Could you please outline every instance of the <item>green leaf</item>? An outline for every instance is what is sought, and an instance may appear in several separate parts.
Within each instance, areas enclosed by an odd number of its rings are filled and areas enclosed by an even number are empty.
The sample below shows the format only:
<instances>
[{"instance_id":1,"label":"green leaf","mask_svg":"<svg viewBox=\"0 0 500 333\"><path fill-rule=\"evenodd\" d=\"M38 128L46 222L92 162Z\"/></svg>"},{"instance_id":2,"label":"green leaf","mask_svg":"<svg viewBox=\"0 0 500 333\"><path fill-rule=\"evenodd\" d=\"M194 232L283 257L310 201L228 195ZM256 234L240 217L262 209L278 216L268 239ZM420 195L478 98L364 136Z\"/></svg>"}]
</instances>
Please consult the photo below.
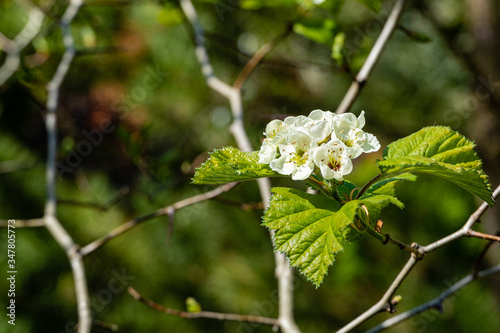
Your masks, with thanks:
<instances>
[{"instance_id":1,"label":"green leaf","mask_svg":"<svg viewBox=\"0 0 500 333\"><path fill-rule=\"evenodd\" d=\"M395 196L395 186L398 182L403 181L416 181L417 178L418 177L410 173L406 173L398 175L392 177L383 179L377 182L376 182L367 189L366 193L382 194L387 195Z\"/></svg>"},{"instance_id":2,"label":"green leaf","mask_svg":"<svg viewBox=\"0 0 500 333\"><path fill-rule=\"evenodd\" d=\"M343 205L332 199L323 195L309 194L298 190L285 188L273 188L273 194L270 205L263 218L263 225L270 229L275 230L274 241L275 250L286 254L292 266L296 267L303 274L317 287L322 283L330 265L334 262L335 254L343 250L351 229L349 225L354 222L358 207L362 204L369 205L374 208L378 206L383 207L390 203L394 203L400 206L402 205L396 198L384 195L370 195L360 200L349 201Z\"/></svg>"},{"instance_id":3,"label":"green leaf","mask_svg":"<svg viewBox=\"0 0 500 333\"><path fill-rule=\"evenodd\" d=\"M493 207L492 191L487 176L482 169L482 162L476 152L474 143L448 127L435 126L425 128L409 136L391 143L384 151L384 160L376 162L383 173L382 179L408 173L425 173L441 177L458 185L481 198Z\"/></svg>"},{"instance_id":4,"label":"green leaf","mask_svg":"<svg viewBox=\"0 0 500 333\"><path fill-rule=\"evenodd\" d=\"M342 52L344 47L345 41L345 33L341 32L341 33L336 34L333 41L332 48L331 56L334 61L340 66L344 65L345 60L343 52Z\"/></svg>"},{"instance_id":5,"label":"green leaf","mask_svg":"<svg viewBox=\"0 0 500 333\"><path fill-rule=\"evenodd\" d=\"M209 159L205 162L197 169L193 179L193 184L223 184L231 182L248 180L272 176L280 176L266 164L258 163L258 152L246 153L248 152L242 152L236 148L232 147L225 147L214 151L210 155Z\"/></svg>"},{"instance_id":6,"label":"green leaf","mask_svg":"<svg viewBox=\"0 0 500 333\"><path fill-rule=\"evenodd\" d=\"M357 187L354 183L345 180L342 184L338 186L336 190L338 195L342 201L348 201L356 197L358 193L361 188Z\"/></svg>"},{"instance_id":7,"label":"green leaf","mask_svg":"<svg viewBox=\"0 0 500 333\"><path fill-rule=\"evenodd\" d=\"M335 31L337 24L331 19L324 19L308 17L302 17L293 24L293 31L298 34L302 35L309 39L318 43L323 44L332 45Z\"/></svg>"},{"instance_id":8,"label":"green leaf","mask_svg":"<svg viewBox=\"0 0 500 333\"><path fill-rule=\"evenodd\" d=\"M196 299L192 297L188 297L186 300L186 308L187 312L193 313L197 313L202 311L201 305L198 303Z\"/></svg>"}]
</instances>

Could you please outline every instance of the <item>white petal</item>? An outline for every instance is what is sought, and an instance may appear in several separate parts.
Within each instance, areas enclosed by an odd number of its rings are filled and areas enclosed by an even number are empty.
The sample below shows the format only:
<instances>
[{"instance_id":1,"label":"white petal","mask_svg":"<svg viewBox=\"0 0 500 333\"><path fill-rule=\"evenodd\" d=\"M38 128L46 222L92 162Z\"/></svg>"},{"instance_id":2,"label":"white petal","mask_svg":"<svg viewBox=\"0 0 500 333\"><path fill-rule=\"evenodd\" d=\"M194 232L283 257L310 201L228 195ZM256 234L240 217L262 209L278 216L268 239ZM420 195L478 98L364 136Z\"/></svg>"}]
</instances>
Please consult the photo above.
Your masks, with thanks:
<instances>
[{"instance_id":1,"label":"white petal","mask_svg":"<svg viewBox=\"0 0 500 333\"><path fill-rule=\"evenodd\" d=\"M292 179L295 180L302 180L306 179L310 176L313 171L313 169L308 165L304 164L297 168L293 174L292 175Z\"/></svg>"},{"instance_id":2,"label":"white petal","mask_svg":"<svg viewBox=\"0 0 500 333\"><path fill-rule=\"evenodd\" d=\"M278 147L276 145L264 144L263 144L258 154L259 158L259 163L269 164L272 160L276 158L277 150Z\"/></svg>"},{"instance_id":3,"label":"white petal","mask_svg":"<svg viewBox=\"0 0 500 333\"><path fill-rule=\"evenodd\" d=\"M365 153L368 153L378 151L381 147L379 142L377 138L373 135L369 133L365 133L365 140L361 147Z\"/></svg>"}]
</instances>

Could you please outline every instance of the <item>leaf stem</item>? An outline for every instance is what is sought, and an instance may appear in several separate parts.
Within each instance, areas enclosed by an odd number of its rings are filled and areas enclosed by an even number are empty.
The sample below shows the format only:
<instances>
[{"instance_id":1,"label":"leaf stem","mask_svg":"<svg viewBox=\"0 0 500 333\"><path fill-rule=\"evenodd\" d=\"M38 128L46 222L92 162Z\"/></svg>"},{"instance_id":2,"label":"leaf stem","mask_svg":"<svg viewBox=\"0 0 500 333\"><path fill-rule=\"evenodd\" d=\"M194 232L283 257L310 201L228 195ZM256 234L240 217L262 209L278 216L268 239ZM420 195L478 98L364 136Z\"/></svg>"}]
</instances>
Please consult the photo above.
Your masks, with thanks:
<instances>
[{"instance_id":1,"label":"leaf stem","mask_svg":"<svg viewBox=\"0 0 500 333\"><path fill-rule=\"evenodd\" d=\"M380 173L365 184L358 193L356 197L356 199L358 199L365 193L367 189L379 179L379 178L384 174Z\"/></svg>"}]
</instances>

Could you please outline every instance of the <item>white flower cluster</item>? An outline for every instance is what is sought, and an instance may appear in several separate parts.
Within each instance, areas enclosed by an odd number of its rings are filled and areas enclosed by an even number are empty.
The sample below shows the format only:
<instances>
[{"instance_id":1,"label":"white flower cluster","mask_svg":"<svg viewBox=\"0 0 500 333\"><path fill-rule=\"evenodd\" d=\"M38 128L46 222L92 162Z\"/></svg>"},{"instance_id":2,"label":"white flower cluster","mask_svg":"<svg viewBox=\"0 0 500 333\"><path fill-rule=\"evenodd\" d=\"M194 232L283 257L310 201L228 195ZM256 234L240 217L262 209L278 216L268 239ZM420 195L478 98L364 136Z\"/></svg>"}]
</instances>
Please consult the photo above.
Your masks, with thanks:
<instances>
[{"instance_id":1,"label":"white flower cluster","mask_svg":"<svg viewBox=\"0 0 500 333\"><path fill-rule=\"evenodd\" d=\"M352 160L363 153L375 152L380 149L380 144L375 136L362 130L365 124L364 111L357 117L351 113L337 115L329 111L315 110L308 116L287 117L284 121L278 120L271 121L266 127L265 138L259 152L259 163L269 164L271 169L283 175L291 175L293 180L300 180L307 179L315 170L319 170L323 179L335 179L339 181L343 181L343 176L349 174L352 170Z\"/></svg>"}]
</instances>

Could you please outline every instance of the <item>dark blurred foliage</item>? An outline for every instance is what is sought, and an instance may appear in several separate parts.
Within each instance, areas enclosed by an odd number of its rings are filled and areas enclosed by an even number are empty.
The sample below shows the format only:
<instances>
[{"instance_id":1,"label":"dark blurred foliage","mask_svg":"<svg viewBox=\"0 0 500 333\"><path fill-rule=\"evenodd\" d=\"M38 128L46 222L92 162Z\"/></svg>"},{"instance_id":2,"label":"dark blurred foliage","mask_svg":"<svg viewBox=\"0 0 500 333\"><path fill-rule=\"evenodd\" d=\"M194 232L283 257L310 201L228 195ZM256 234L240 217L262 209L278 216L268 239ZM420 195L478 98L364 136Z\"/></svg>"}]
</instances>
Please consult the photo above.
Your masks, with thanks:
<instances>
[{"instance_id":1,"label":"dark blurred foliage","mask_svg":"<svg viewBox=\"0 0 500 333\"><path fill-rule=\"evenodd\" d=\"M189 184L194 171L212 149L236 144L227 130L232 118L226 100L207 88L195 58L192 32L175 1L87 0L72 25L78 53L62 87L58 117L59 153L58 216L78 244L85 245L133 217L144 215L179 200L212 189ZM231 203L259 203L257 184L248 181L217 199L176 211L173 233L169 239L167 216L151 220L112 241L85 259L94 318L119 325L120 332L272 332L270 327L201 319L189 320L163 315L132 299L125 290L128 284L162 305L184 310L186 297L194 297L205 310L273 316L278 315L272 246L267 232L260 224L261 209L243 210ZM427 125L449 125L475 140L494 187L500 182L499 163L500 48L499 5L494 0L411 2L352 112L366 111L367 131L375 134L384 146ZM243 85L246 128L256 149L260 143L266 123L273 118L307 113L316 108L334 111L373 44L394 2L384 1L330 0L306 12L294 1L195 1L206 35L207 46L218 77L232 83L250 57L263 44L283 34L295 22L304 22L308 39L298 25L262 62ZM42 217L45 194L46 135L43 120L47 85L64 51L57 23L68 3L63 0L34 0L47 14L41 34L22 52L21 67L0 89L0 219ZM347 323L379 299L409 256L389 245L364 237L340 253L321 288L316 289L300 275L296 277L295 317L303 332L331 332ZM15 327L8 325L4 314L0 324L1 332L70 332L77 317L72 277L67 258L45 229L17 229L18 315ZM397 190L406 209L388 208L384 213L384 230L402 241L427 244L458 229L479 204L469 193L436 178L420 177L418 183L401 185ZM388 331L395 332L499 332L500 293L498 276L476 282L445 302L445 314L431 310ZM431 299L470 272L485 242L477 239L462 239L424 258L397 292L403 296L399 312ZM0 1L0 31L11 40L22 28L28 16L15 0ZM374 162L383 155L379 151L356 161L355 171L349 179L361 185L378 173ZM498 218L490 214L479 228L494 234L498 229ZM333 37L346 34L340 55L331 58ZM498 246L491 247L484 266L499 262ZM118 196L119 200L107 209L78 205L73 202L106 204ZM365 330L390 315L382 313L362 326ZM302 183L278 180L273 185L305 187ZM6 279L0 279L1 298L6 300ZM6 255L1 255L0 266L6 268ZM3 245L7 232L1 232Z\"/></svg>"}]
</instances>

